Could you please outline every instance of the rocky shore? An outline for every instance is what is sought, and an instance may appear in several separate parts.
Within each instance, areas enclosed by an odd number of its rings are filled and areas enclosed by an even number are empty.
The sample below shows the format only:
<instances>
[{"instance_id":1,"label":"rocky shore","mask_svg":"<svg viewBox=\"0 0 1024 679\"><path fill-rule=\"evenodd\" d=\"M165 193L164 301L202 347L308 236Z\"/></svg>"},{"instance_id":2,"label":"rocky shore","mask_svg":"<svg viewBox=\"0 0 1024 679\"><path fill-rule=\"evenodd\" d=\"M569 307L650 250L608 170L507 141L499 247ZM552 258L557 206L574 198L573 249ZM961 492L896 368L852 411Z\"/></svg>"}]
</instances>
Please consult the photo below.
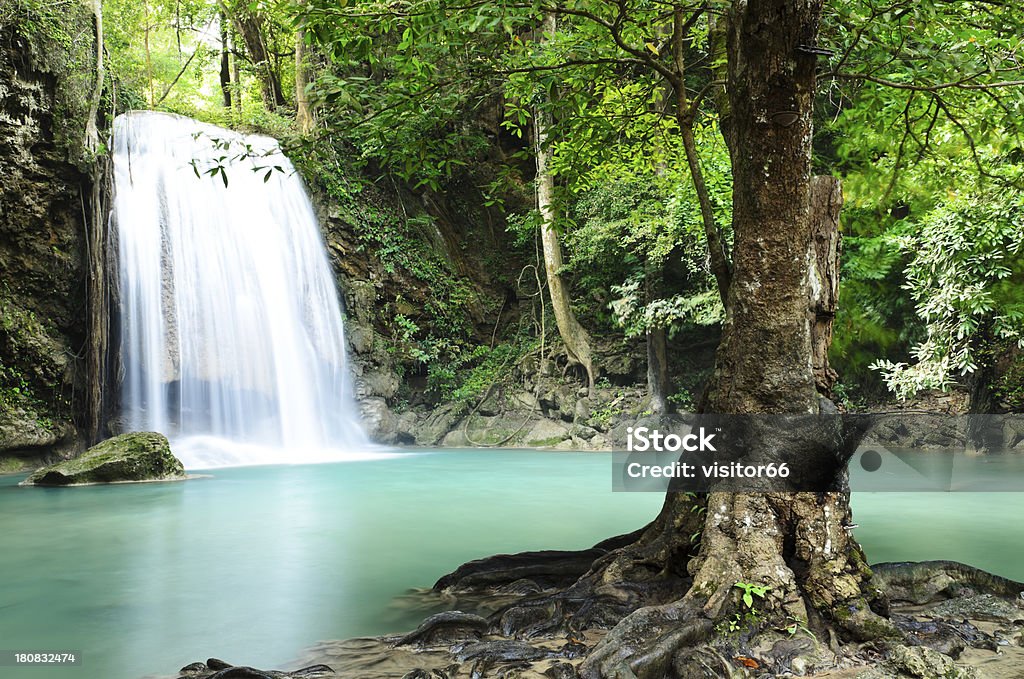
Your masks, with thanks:
<instances>
[{"instance_id":1,"label":"rocky shore","mask_svg":"<svg viewBox=\"0 0 1024 679\"><path fill-rule=\"evenodd\" d=\"M892 600L891 620L904 637L896 641L841 645L834 639L817 638L808 628L785 629L751 647L742 629L723 633L711 644L699 650L706 677L828 677L835 679L1006 679L1019 676L1024 662L1024 586L953 562L928 562L920 564L882 564L875 567L879 584L887 589ZM213 659L187 666L176 675L178 679L268 679L336 677L351 679L452 679L492 677L506 679L578 679L580 662L606 633L600 629L512 636L503 632L501 621L505 604L535 596L541 587L521 579L516 588L462 590L458 583L424 595L425 603L454 603L476 612L447 611L428 616L417 629L405 634L322 643L308 650L293 671L258 670Z\"/></svg>"}]
</instances>

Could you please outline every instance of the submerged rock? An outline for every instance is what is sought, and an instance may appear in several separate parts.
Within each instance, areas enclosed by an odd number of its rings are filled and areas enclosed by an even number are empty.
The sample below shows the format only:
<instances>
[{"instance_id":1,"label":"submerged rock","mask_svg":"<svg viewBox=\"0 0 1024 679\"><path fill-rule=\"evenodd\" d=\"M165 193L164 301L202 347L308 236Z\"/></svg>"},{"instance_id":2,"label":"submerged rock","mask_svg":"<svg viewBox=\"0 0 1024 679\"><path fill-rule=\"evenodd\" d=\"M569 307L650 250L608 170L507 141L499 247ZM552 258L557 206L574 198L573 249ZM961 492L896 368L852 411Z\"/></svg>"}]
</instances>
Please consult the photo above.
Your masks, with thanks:
<instances>
[{"instance_id":1,"label":"submerged rock","mask_svg":"<svg viewBox=\"0 0 1024 679\"><path fill-rule=\"evenodd\" d=\"M135 432L117 436L102 442L89 449L79 457L42 468L28 477L21 485L60 486L103 483L184 479L186 475L182 463L172 455L166 436L153 432Z\"/></svg>"},{"instance_id":2,"label":"submerged rock","mask_svg":"<svg viewBox=\"0 0 1024 679\"><path fill-rule=\"evenodd\" d=\"M195 662L180 669L178 679L316 679L323 677L336 676L332 668L322 664L314 665L291 671L262 670L247 666L235 666L216 658L210 658L205 663Z\"/></svg>"}]
</instances>

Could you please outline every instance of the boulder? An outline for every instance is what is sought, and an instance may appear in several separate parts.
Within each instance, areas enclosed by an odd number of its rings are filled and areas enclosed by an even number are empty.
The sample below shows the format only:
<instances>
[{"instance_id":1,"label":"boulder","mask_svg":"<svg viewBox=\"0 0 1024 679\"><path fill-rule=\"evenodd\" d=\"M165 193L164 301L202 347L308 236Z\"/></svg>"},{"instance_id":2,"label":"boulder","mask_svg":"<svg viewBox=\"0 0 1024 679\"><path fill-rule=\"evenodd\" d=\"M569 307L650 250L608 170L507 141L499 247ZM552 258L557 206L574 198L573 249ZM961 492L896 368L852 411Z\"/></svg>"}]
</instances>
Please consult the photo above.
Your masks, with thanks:
<instances>
[{"instance_id":1,"label":"boulder","mask_svg":"<svg viewBox=\"0 0 1024 679\"><path fill-rule=\"evenodd\" d=\"M103 483L186 479L182 463L172 455L166 436L153 432L133 432L108 439L89 449L79 457L42 468L28 477L21 485L61 486Z\"/></svg>"},{"instance_id":2,"label":"boulder","mask_svg":"<svg viewBox=\"0 0 1024 679\"><path fill-rule=\"evenodd\" d=\"M373 441L385 444L392 444L397 443L398 419L387 405L385 398L374 397L362 399L359 403L360 417L366 432Z\"/></svg>"},{"instance_id":3,"label":"boulder","mask_svg":"<svg viewBox=\"0 0 1024 679\"><path fill-rule=\"evenodd\" d=\"M570 437L571 430L570 426L558 421L549 419L540 419L523 439L525 445L531 447L552 447L557 445Z\"/></svg>"}]
</instances>

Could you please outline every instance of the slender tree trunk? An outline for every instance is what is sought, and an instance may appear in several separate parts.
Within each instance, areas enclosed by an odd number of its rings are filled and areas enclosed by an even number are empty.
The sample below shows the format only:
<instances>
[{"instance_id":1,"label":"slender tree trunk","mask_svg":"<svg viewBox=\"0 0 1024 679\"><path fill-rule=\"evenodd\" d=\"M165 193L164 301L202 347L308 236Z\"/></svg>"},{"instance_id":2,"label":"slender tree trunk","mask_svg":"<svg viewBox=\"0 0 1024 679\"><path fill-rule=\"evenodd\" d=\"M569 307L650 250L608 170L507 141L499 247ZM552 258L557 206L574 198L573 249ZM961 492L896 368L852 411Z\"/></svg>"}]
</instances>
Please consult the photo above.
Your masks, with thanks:
<instances>
[{"instance_id":1,"label":"slender tree trunk","mask_svg":"<svg viewBox=\"0 0 1024 679\"><path fill-rule=\"evenodd\" d=\"M232 55L231 63L232 71L231 78L233 83L234 97L234 111L238 119L241 119L243 112L243 87L241 71L239 61L237 32L231 31L229 36L231 45Z\"/></svg>"},{"instance_id":2,"label":"slender tree trunk","mask_svg":"<svg viewBox=\"0 0 1024 679\"><path fill-rule=\"evenodd\" d=\"M244 3L237 3L233 6L222 5L245 44L247 52L252 62L261 86L261 93L266 109L272 110L286 103L278 76L273 66L263 35L263 19L259 14L251 10Z\"/></svg>"},{"instance_id":3,"label":"slender tree trunk","mask_svg":"<svg viewBox=\"0 0 1024 679\"><path fill-rule=\"evenodd\" d=\"M224 107L230 110L232 106L232 85L230 69L230 57L228 37L229 32L228 21L225 13L222 8L219 13L221 50L220 59L220 69L219 74L223 103Z\"/></svg>"},{"instance_id":4,"label":"slender tree trunk","mask_svg":"<svg viewBox=\"0 0 1024 679\"><path fill-rule=\"evenodd\" d=\"M305 30L300 26L296 29L295 42L295 63L296 109L296 122L300 133L307 134L313 130L314 120L306 90L308 83L308 73L306 59Z\"/></svg>"},{"instance_id":5,"label":"slender tree trunk","mask_svg":"<svg viewBox=\"0 0 1024 679\"><path fill-rule=\"evenodd\" d=\"M647 380L648 392L651 399L650 410L656 414L663 414L669 412L670 406L668 399L669 386L666 330L663 326L647 327L646 334L647 366ZM645 265L644 277L645 305L664 297L664 265L648 261Z\"/></svg>"},{"instance_id":6,"label":"slender tree trunk","mask_svg":"<svg viewBox=\"0 0 1024 679\"><path fill-rule=\"evenodd\" d=\"M99 107L101 102L105 76L103 19L102 8L102 0L92 0L96 48L95 83L90 101L90 107L86 124L84 143L85 149L92 153L97 152L100 142L98 128Z\"/></svg>"},{"instance_id":7,"label":"slender tree trunk","mask_svg":"<svg viewBox=\"0 0 1024 679\"><path fill-rule=\"evenodd\" d=\"M88 323L87 388L86 426L89 443L95 443L101 436L104 397L103 390L105 380L108 337L106 250L106 219L103 188L108 160L105 156L98 156L92 169L92 187L89 203L89 221L87 225L88 279L87 295ZM92 0L95 26L96 56L95 82L86 127L84 145L89 152L96 153L100 145L98 125L99 110L105 76L102 0Z\"/></svg>"},{"instance_id":8,"label":"slender tree trunk","mask_svg":"<svg viewBox=\"0 0 1024 679\"><path fill-rule=\"evenodd\" d=\"M146 64L149 94L149 102L152 106L155 101L154 83L152 61L149 38L150 36L150 26L148 0L144 0L144 46L146 58Z\"/></svg>"},{"instance_id":9,"label":"slender tree trunk","mask_svg":"<svg viewBox=\"0 0 1024 679\"><path fill-rule=\"evenodd\" d=\"M541 221L541 236L547 280L557 327L571 360L578 362L587 371L589 387L594 388L595 375L589 335L580 324L571 308L569 291L561 273L564 264L559 236L555 227L554 179L549 169L552 152L548 142L548 130L550 126L550 115L542 108L536 108L534 116L537 198ZM549 12L545 17L543 27L545 36L553 36L557 28L555 15Z\"/></svg>"},{"instance_id":10,"label":"slender tree trunk","mask_svg":"<svg viewBox=\"0 0 1024 679\"><path fill-rule=\"evenodd\" d=\"M683 8L676 7L673 17L673 49L677 80L673 85L676 96L676 115L684 148L684 153L700 208L709 255L710 267L715 279L723 305L727 303L732 274L728 248L717 222L709 192L705 183L693 132L696 111L688 100L686 82L685 43L688 38L684 33Z\"/></svg>"},{"instance_id":11,"label":"slender tree trunk","mask_svg":"<svg viewBox=\"0 0 1024 679\"><path fill-rule=\"evenodd\" d=\"M967 430L967 444L973 452L982 453L987 452L994 447L997 448L1003 443L1001 433L993 425L995 418L989 417L997 411L998 407L994 387L997 376L995 356L995 350L992 327L993 323L991 316L986 316L980 321L978 329L972 340L972 349L976 358L977 368L966 377L969 394Z\"/></svg>"}]
</instances>

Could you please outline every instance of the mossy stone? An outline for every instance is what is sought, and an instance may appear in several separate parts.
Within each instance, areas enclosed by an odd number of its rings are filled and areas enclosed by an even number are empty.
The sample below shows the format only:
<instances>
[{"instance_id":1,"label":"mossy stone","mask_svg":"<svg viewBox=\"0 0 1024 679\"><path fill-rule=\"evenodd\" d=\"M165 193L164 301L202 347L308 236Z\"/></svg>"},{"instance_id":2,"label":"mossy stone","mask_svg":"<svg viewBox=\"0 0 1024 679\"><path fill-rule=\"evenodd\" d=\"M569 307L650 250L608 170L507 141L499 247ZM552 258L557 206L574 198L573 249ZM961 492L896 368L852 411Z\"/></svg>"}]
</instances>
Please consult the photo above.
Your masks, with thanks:
<instances>
[{"instance_id":1,"label":"mossy stone","mask_svg":"<svg viewBox=\"0 0 1024 679\"><path fill-rule=\"evenodd\" d=\"M59 486L138 481L171 480L182 479L186 477L182 463L172 455L168 441L162 434L151 432L134 432L120 435L104 441L89 449L79 457L42 468L28 477L21 485Z\"/></svg>"}]
</instances>

